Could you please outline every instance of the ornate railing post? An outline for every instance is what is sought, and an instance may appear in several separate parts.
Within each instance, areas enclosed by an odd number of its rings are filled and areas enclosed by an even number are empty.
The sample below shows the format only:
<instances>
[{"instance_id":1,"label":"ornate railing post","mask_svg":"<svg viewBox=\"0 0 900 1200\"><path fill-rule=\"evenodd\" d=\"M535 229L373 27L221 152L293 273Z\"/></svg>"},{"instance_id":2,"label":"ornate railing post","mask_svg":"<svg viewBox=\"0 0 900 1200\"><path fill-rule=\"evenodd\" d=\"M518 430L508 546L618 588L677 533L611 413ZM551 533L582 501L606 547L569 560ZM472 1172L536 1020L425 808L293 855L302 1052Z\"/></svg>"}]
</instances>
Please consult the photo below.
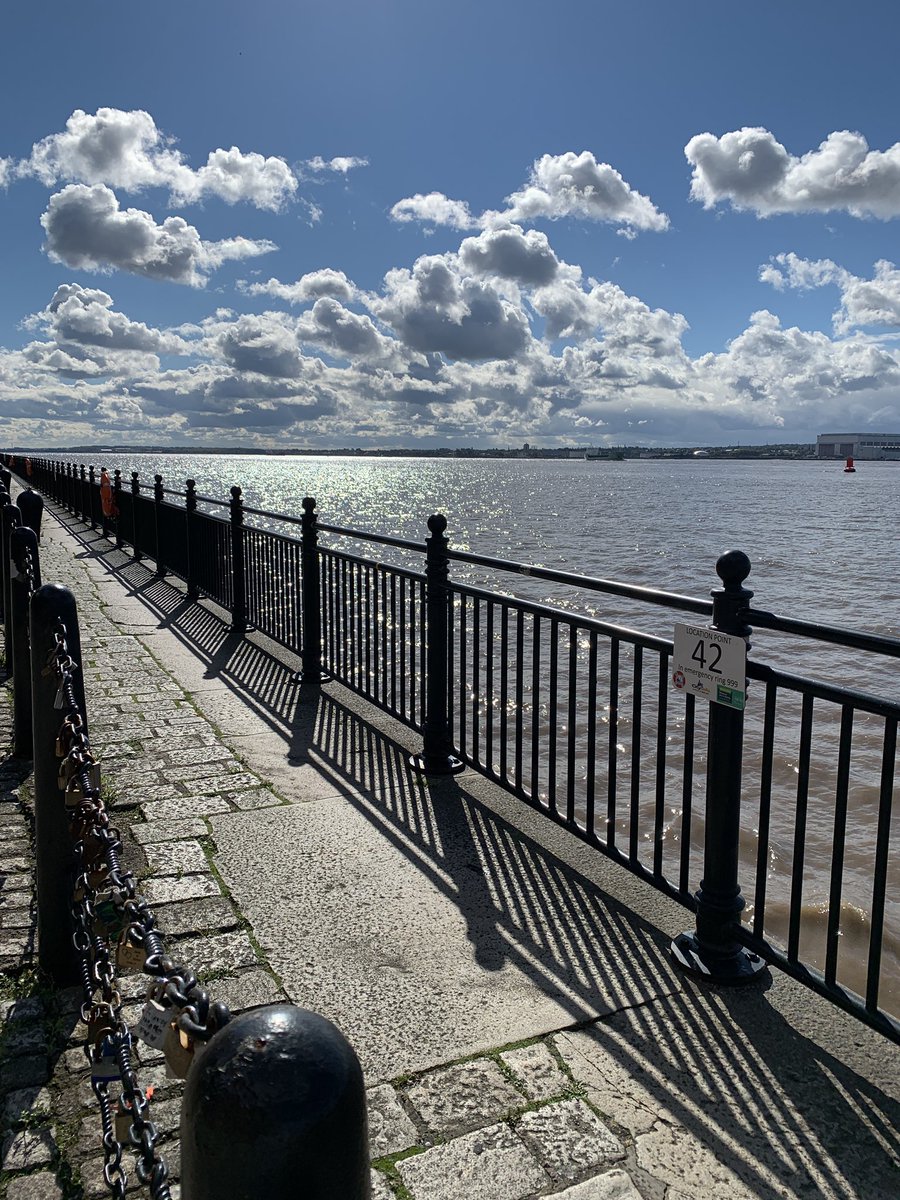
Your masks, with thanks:
<instances>
[{"instance_id":1,"label":"ornate railing post","mask_svg":"<svg viewBox=\"0 0 900 1200\"><path fill-rule=\"evenodd\" d=\"M122 528L120 499L122 490L121 469L114 469L113 489L114 517L116 534L115 543L117 548L122 549L124 542L124 538Z\"/></svg>"},{"instance_id":2,"label":"ornate railing post","mask_svg":"<svg viewBox=\"0 0 900 1200\"><path fill-rule=\"evenodd\" d=\"M138 530L138 511L140 503L140 485L138 472L132 470L130 484L130 488L132 499L131 504L132 526L132 540L133 556L134 561L140 561L142 556L139 545Z\"/></svg>"},{"instance_id":3,"label":"ornate railing post","mask_svg":"<svg viewBox=\"0 0 900 1200\"><path fill-rule=\"evenodd\" d=\"M444 514L432 514L427 522L431 535L426 541L426 572L424 618L421 628L425 641L425 659L426 681L422 755L413 759L414 765L427 774L452 774L464 769L464 764L452 755L452 741L448 712L448 689L451 669L449 659L449 627L450 607L448 543L445 533L447 522Z\"/></svg>"},{"instance_id":4,"label":"ornate railing post","mask_svg":"<svg viewBox=\"0 0 900 1200\"><path fill-rule=\"evenodd\" d=\"M91 464L88 469L89 493L90 526L93 531L97 526L97 516L96 511L97 495L95 467Z\"/></svg>"},{"instance_id":5,"label":"ornate railing post","mask_svg":"<svg viewBox=\"0 0 900 1200\"><path fill-rule=\"evenodd\" d=\"M12 638L12 647L7 647L7 656L12 665L15 684L13 691L14 737L13 751L16 757L31 759L33 752L32 691L30 658L29 605L31 592L41 586L37 536L32 527L21 525L12 529L10 536L10 559L17 571L11 578L10 606Z\"/></svg>"},{"instance_id":6,"label":"ornate railing post","mask_svg":"<svg viewBox=\"0 0 900 1200\"><path fill-rule=\"evenodd\" d=\"M239 486L234 486L230 489L231 497L230 513L231 535L232 577L232 630L236 632L244 632L246 628L246 588L244 550L244 536L242 490Z\"/></svg>"},{"instance_id":7,"label":"ornate railing post","mask_svg":"<svg viewBox=\"0 0 900 1200\"><path fill-rule=\"evenodd\" d=\"M83 521L87 521L88 517L87 506L85 502L86 482L86 468L84 464L80 464L78 470L79 474L78 481L79 505L79 515Z\"/></svg>"},{"instance_id":8,"label":"ornate railing post","mask_svg":"<svg viewBox=\"0 0 900 1200\"><path fill-rule=\"evenodd\" d=\"M321 663L322 639L322 622L320 568L318 549L317 515L315 511L316 500L310 496L302 499L301 584L302 612L302 669L301 676L304 683L318 684L328 677L323 675Z\"/></svg>"},{"instance_id":9,"label":"ornate railing post","mask_svg":"<svg viewBox=\"0 0 900 1200\"><path fill-rule=\"evenodd\" d=\"M165 557L162 544L161 527L162 523L161 510L164 499L162 474L155 474L154 479L154 520L156 576L162 578L165 574Z\"/></svg>"},{"instance_id":10,"label":"ornate railing post","mask_svg":"<svg viewBox=\"0 0 900 1200\"><path fill-rule=\"evenodd\" d=\"M197 552L196 531L196 520L195 516L197 508L196 481L189 478L186 482L185 502L186 516L186 571L187 595L190 600L197 600L199 593L196 576L196 556Z\"/></svg>"},{"instance_id":11,"label":"ornate railing post","mask_svg":"<svg viewBox=\"0 0 900 1200\"><path fill-rule=\"evenodd\" d=\"M69 512L74 514L75 509L74 500L73 475L73 465L70 461L65 463L65 486L64 499L65 505Z\"/></svg>"},{"instance_id":12,"label":"ornate railing post","mask_svg":"<svg viewBox=\"0 0 900 1200\"><path fill-rule=\"evenodd\" d=\"M35 818L35 852L39 964L58 987L67 987L81 981L79 958L74 945L71 913L73 850L68 815L58 784L59 760L56 755L56 742L64 714L56 705L59 683L55 672L44 671L56 650L57 621L64 622L67 653L80 668L82 661L79 630L75 599L71 591L58 585L44 585L33 594L30 606L31 678L33 701L33 787ZM76 699L86 719L82 673L79 668L73 675Z\"/></svg>"},{"instance_id":13,"label":"ornate railing post","mask_svg":"<svg viewBox=\"0 0 900 1200\"><path fill-rule=\"evenodd\" d=\"M348 1041L332 1023L312 1012L287 1004L278 1004L243 1012L217 1032L190 1070L184 1092L181 1119L181 1182L184 1196L190 1200L222 1200L227 1197L264 1197L268 1200L371 1200L371 1185L364 1078L357 1055Z\"/></svg>"},{"instance_id":14,"label":"ornate railing post","mask_svg":"<svg viewBox=\"0 0 900 1200\"><path fill-rule=\"evenodd\" d=\"M713 983L733 985L751 982L765 967L765 962L736 941L735 933L745 903L738 880L744 711L711 702L709 717L703 878L696 896L696 931L683 933L671 943L671 952L680 966ZM752 631L742 617L754 593L742 586L751 570L750 559L741 551L731 551L719 557L715 568L724 586L713 590L712 628L748 639Z\"/></svg>"}]
</instances>

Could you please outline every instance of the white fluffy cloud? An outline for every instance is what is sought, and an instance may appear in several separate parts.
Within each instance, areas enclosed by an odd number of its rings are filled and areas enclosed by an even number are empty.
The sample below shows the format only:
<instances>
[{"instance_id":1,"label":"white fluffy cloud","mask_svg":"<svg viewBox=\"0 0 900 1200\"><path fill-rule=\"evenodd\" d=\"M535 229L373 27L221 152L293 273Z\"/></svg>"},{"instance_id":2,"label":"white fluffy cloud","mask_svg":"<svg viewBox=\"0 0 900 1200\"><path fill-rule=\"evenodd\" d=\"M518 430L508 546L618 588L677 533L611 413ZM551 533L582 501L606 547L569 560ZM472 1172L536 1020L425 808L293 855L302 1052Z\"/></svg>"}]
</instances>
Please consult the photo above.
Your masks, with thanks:
<instances>
[{"instance_id":1,"label":"white fluffy cloud","mask_svg":"<svg viewBox=\"0 0 900 1200\"><path fill-rule=\"evenodd\" d=\"M306 169L316 174L330 172L346 175L351 170L367 166L369 162L368 158L353 156L337 156L325 161L321 156L316 156L303 164Z\"/></svg>"},{"instance_id":2,"label":"white fluffy cloud","mask_svg":"<svg viewBox=\"0 0 900 1200\"><path fill-rule=\"evenodd\" d=\"M344 273L330 268L325 268L304 275L294 283L284 283L275 278L270 278L267 282L249 284L243 280L238 283L239 290L249 295L265 295L284 300L293 305L303 304L327 296L343 301L349 302L355 298L357 289Z\"/></svg>"},{"instance_id":3,"label":"white fluffy cloud","mask_svg":"<svg viewBox=\"0 0 900 1200\"><path fill-rule=\"evenodd\" d=\"M160 225L146 212L136 209L121 210L115 193L106 186L73 184L52 196L41 221L47 236L45 249L52 259L73 268L101 271L117 268L148 277L199 286L205 282L209 272L229 260L240 260L270 252L276 248L272 242L237 238L203 243L197 230L180 217L169 217Z\"/></svg>"},{"instance_id":4,"label":"white fluffy cloud","mask_svg":"<svg viewBox=\"0 0 900 1200\"><path fill-rule=\"evenodd\" d=\"M765 128L744 128L718 137L708 132L693 137L685 148L686 157L693 167L691 196L708 208L727 200L736 208L750 210L761 216L783 213L845 211L857 217L873 216L884 219L900 216L900 142L883 151L870 150L862 134L846 131L834 131L814 150L796 158Z\"/></svg>"},{"instance_id":5,"label":"white fluffy cloud","mask_svg":"<svg viewBox=\"0 0 900 1200\"><path fill-rule=\"evenodd\" d=\"M599 161L587 150L578 155L571 151L557 156L546 154L533 164L528 182L523 189L507 197L509 208L500 216L514 222L531 222L540 218L554 219L572 217L621 224L633 229L662 231L668 228L669 218L657 209L648 198L635 191L611 165Z\"/></svg>"},{"instance_id":6,"label":"white fluffy cloud","mask_svg":"<svg viewBox=\"0 0 900 1200\"><path fill-rule=\"evenodd\" d=\"M194 171L147 111L100 108L95 115L77 109L68 120L64 131L46 137L34 145L30 156L17 165L17 174L35 176L48 186L67 181L92 185L103 184L126 191L139 191L149 187L167 188L174 203L196 202L213 195L230 204L246 201L262 209L278 210L295 195L298 183L284 159L243 152L236 147L211 151L205 165Z\"/></svg>"},{"instance_id":7,"label":"white fluffy cloud","mask_svg":"<svg viewBox=\"0 0 900 1200\"><path fill-rule=\"evenodd\" d=\"M461 230L468 230L479 226L479 220L474 218L465 202L451 199L437 191L426 194L418 194L398 201L390 211L391 218L400 223L418 222Z\"/></svg>"},{"instance_id":8,"label":"white fluffy cloud","mask_svg":"<svg viewBox=\"0 0 900 1200\"><path fill-rule=\"evenodd\" d=\"M760 268L760 279L781 290L788 288L802 291L831 285L839 287L841 294L840 308L834 313L834 325L838 332L845 333L852 329L867 326L884 326L900 329L900 270L891 262L884 260L876 261L874 277L869 280L858 277L830 260L805 260L792 253L783 253L774 256L770 263Z\"/></svg>"},{"instance_id":9,"label":"white fluffy cloud","mask_svg":"<svg viewBox=\"0 0 900 1200\"><path fill-rule=\"evenodd\" d=\"M372 311L392 328L407 347L415 351L444 354L451 359L483 360L512 358L523 354L532 339L529 322L523 310L504 298L488 281L467 276L461 271L456 256L422 256L411 270L397 269L387 272L383 297L370 300Z\"/></svg>"},{"instance_id":10,"label":"white fluffy cloud","mask_svg":"<svg viewBox=\"0 0 900 1200\"><path fill-rule=\"evenodd\" d=\"M114 311L112 297L102 290L85 288L77 284L63 284L58 287L46 308L39 317L57 343L73 343L110 350L133 350L155 353L189 353L189 346L182 338L131 320L121 313Z\"/></svg>"},{"instance_id":11,"label":"white fluffy cloud","mask_svg":"<svg viewBox=\"0 0 900 1200\"><path fill-rule=\"evenodd\" d=\"M669 225L669 218L659 211L648 198L635 191L611 165L599 161L587 150L578 155L571 151L558 155L546 154L533 163L525 188L506 197L508 208L502 211L488 210L476 218L465 202L451 199L439 192L421 193L398 201L389 212L393 220L401 222L414 221L464 230L516 223L529 224L541 219L577 218L619 224L625 236L634 236L636 230L666 230Z\"/></svg>"},{"instance_id":12,"label":"white fluffy cloud","mask_svg":"<svg viewBox=\"0 0 900 1200\"><path fill-rule=\"evenodd\" d=\"M560 262L550 246L545 234L536 230L524 231L518 226L514 226L488 230L475 237L467 238L461 243L459 254L462 264L473 274L493 275L513 280L526 286L539 287L550 283L560 271Z\"/></svg>"}]
</instances>

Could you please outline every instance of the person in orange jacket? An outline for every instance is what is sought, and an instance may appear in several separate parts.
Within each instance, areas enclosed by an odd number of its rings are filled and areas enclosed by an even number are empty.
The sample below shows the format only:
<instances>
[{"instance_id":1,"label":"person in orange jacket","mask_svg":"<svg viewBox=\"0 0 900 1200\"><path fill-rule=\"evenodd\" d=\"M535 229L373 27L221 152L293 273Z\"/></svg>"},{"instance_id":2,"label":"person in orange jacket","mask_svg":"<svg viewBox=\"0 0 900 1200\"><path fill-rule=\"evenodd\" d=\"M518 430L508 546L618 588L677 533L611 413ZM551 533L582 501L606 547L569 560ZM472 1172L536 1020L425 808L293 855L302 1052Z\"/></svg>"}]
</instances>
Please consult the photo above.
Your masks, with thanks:
<instances>
[{"instance_id":1,"label":"person in orange jacket","mask_svg":"<svg viewBox=\"0 0 900 1200\"><path fill-rule=\"evenodd\" d=\"M108 472L105 468L101 468L100 483L100 493L102 513L105 518L109 519L117 516L118 512L114 497L113 489Z\"/></svg>"}]
</instances>

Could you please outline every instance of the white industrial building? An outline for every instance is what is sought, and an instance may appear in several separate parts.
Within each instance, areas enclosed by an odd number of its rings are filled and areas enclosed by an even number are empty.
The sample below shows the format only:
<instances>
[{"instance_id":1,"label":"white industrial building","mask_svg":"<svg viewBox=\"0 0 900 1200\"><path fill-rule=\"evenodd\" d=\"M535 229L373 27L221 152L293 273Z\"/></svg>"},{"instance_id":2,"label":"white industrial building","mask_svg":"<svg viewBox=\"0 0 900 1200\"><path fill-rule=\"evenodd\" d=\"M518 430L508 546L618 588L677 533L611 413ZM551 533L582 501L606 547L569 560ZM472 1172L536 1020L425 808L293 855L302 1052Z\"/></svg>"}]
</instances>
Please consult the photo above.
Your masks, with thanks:
<instances>
[{"instance_id":1,"label":"white industrial building","mask_svg":"<svg viewBox=\"0 0 900 1200\"><path fill-rule=\"evenodd\" d=\"M817 436L817 457L823 459L852 457L861 460L900 460L900 433L888 434L860 433L827 433Z\"/></svg>"}]
</instances>

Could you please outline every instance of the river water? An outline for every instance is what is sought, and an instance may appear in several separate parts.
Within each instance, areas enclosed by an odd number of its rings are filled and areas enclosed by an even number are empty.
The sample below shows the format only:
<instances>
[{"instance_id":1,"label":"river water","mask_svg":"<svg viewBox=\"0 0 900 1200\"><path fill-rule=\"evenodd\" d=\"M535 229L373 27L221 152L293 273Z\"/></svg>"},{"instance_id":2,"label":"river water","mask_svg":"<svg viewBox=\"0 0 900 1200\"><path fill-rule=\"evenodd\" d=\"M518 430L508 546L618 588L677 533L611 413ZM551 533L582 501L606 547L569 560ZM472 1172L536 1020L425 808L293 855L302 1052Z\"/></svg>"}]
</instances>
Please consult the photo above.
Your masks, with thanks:
<instances>
[{"instance_id":1,"label":"river water","mask_svg":"<svg viewBox=\"0 0 900 1200\"><path fill-rule=\"evenodd\" d=\"M303 496L314 495L322 522L422 541L430 512L446 514L451 548L704 597L718 584L714 561L725 550L742 549L752 561L753 606L784 615L898 637L900 626L897 568L900 463L859 463L856 475L844 474L841 463L768 460L515 460L328 457L137 455L81 456L81 461L138 472L144 485L159 471L167 487L180 489L193 476L201 494L226 498L233 483L241 486L246 506L299 516ZM859 718L854 728L838 977L859 992L864 989L884 721ZM822 968L832 854L839 709L816 713L804 871L802 957ZM800 704L780 703L773 778L772 836L768 849L767 936L785 942L796 811ZM897 661L759 630L752 637L752 656L802 675L897 699ZM675 621L694 619L668 610L521 578L453 567L455 577L669 638ZM895 785L893 839L886 914L880 1004L900 1015L900 803ZM749 785L745 796L742 841L742 883L752 914L757 828L757 799ZM676 752L667 766L667 852L678 855L680 766ZM760 739L762 696L748 696L746 739L751 755ZM699 882L702 859L702 811L696 812L691 831L692 882ZM622 771L627 775L627 718L620 720ZM653 776L641 783L652 813ZM618 831L628 837L627 815Z\"/></svg>"}]
</instances>

